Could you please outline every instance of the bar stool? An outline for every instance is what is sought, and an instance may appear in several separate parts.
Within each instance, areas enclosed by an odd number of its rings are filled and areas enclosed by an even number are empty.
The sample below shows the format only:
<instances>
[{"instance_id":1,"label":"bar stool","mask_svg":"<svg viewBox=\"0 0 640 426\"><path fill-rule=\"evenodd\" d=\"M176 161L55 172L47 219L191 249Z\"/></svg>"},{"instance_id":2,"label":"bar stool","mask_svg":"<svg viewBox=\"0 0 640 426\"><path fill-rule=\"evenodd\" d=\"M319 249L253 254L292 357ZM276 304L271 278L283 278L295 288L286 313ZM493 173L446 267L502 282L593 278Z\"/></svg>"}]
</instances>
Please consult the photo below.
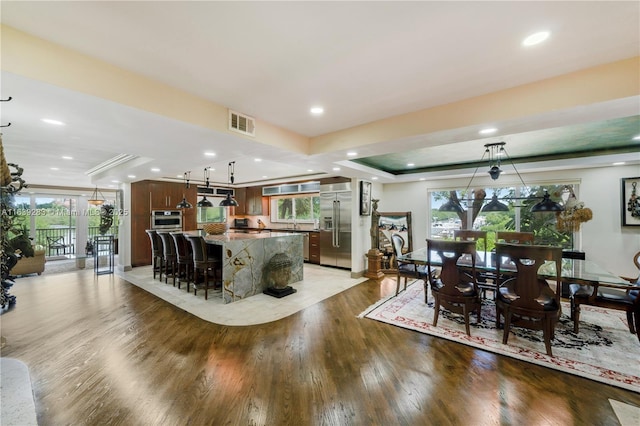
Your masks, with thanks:
<instances>
[{"instance_id":1,"label":"bar stool","mask_svg":"<svg viewBox=\"0 0 640 426\"><path fill-rule=\"evenodd\" d=\"M149 230L145 230L149 237L151 242L152 255L153 277L155 280L156 276L156 272L158 272L161 280L164 259L162 246L162 242L156 231L151 229Z\"/></svg>"},{"instance_id":2,"label":"bar stool","mask_svg":"<svg viewBox=\"0 0 640 426\"><path fill-rule=\"evenodd\" d=\"M193 265L193 257L191 245L186 239L184 234L181 232L171 232L170 234L174 241L177 255L177 264L178 286L179 290L181 288L182 276L186 279L187 288L187 292L189 292L190 278L191 280Z\"/></svg>"},{"instance_id":3,"label":"bar stool","mask_svg":"<svg viewBox=\"0 0 640 426\"><path fill-rule=\"evenodd\" d=\"M199 272L203 272L204 278L205 300L208 300L208 293L210 278L213 278L214 284L214 289L216 278L219 278L220 284L222 276L221 270L222 266L222 255L217 256L209 252L208 245L202 236L197 236L186 234L185 237L190 243L192 248L194 269L194 295L197 295L197 284Z\"/></svg>"},{"instance_id":4,"label":"bar stool","mask_svg":"<svg viewBox=\"0 0 640 426\"><path fill-rule=\"evenodd\" d=\"M163 247L164 263L164 267L165 283L168 283L169 269L171 270L171 274L173 278L173 287L176 283L176 267L177 255L175 245L169 231L159 231L158 234L162 241Z\"/></svg>"}]
</instances>

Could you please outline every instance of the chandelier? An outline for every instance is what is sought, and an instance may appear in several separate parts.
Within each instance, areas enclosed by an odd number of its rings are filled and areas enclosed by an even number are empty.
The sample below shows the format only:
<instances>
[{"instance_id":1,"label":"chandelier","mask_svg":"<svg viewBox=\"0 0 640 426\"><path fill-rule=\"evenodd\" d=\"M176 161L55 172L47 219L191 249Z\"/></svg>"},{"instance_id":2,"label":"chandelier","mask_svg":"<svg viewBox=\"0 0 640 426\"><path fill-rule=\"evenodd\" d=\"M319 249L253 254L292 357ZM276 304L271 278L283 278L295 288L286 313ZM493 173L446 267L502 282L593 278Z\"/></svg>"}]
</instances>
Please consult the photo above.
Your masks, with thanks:
<instances>
[{"instance_id":1,"label":"chandelier","mask_svg":"<svg viewBox=\"0 0 640 426\"><path fill-rule=\"evenodd\" d=\"M531 212L558 212L564 210L562 206L551 199L548 192L545 188L543 197L510 197L500 198L494 193L489 203L480 208L482 212L490 212L509 211L509 207L499 200L512 200L541 199L531 208ZM485 144L485 151L480 161L483 161L487 156L489 163L489 168L488 173L492 180L497 180L503 172L501 168L501 164L505 158L510 162L522 184L522 186L528 188L507 152L505 148L506 142L499 142L495 143ZM466 212L459 201L450 197L439 209L439 211L444 211L460 213ZM475 170L465 190L466 194L480 166L478 166Z\"/></svg>"},{"instance_id":2,"label":"chandelier","mask_svg":"<svg viewBox=\"0 0 640 426\"><path fill-rule=\"evenodd\" d=\"M97 186L96 186L94 191L90 198L87 200L88 204L96 206L99 206L105 203L104 195L98 190ZM98 193L99 192L100 192L100 197L102 198L99 198Z\"/></svg>"}]
</instances>

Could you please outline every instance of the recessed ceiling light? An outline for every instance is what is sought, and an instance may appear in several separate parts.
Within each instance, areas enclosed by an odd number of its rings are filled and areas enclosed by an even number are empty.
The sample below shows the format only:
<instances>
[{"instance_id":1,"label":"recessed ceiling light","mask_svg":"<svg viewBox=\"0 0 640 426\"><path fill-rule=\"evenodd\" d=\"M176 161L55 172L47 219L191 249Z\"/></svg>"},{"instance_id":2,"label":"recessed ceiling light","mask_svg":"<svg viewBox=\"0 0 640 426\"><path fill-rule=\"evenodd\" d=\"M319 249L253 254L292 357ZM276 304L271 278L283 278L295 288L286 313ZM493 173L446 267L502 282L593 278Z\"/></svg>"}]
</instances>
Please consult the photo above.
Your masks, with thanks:
<instances>
[{"instance_id":1,"label":"recessed ceiling light","mask_svg":"<svg viewBox=\"0 0 640 426\"><path fill-rule=\"evenodd\" d=\"M416 165L413 163L407 163L407 167L413 167Z\"/></svg>"},{"instance_id":2,"label":"recessed ceiling light","mask_svg":"<svg viewBox=\"0 0 640 426\"><path fill-rule=\"evenodd\" d=\"M154 172L160 172L160 169L158 168L151 168L151 171Z\"/></svg>"},{"instance_id":3,"label":"recessed ceiling light","mask_svg":"<svg viewBox=\"0 0 640 426\"><path fill-rule=\"evenodd\" d=\"M357 152L350 151L352 152L347 152L347 154L346 155L351 157L356 156L357 156Z\"/></svg>"},{"instance_id":4,"label":"recessed ceiling light","mask_svg":"<svg viewBox=\"0 0 640 426\"><path fill-rule=\"evenodd\" d=\"M256 162L260 162L263 160L260 158L255 158L254 161Z\"/></svg>"},{"instance_id":5,"label":"recessed ceiling light","mask_svg":"<svg viewBox=\"0 0 640 426\"><path fill-rule=\"evenodd\" d=\"M216 153L214 152L205 152L204 154L205 156L209 156L211 157L216 155Z\"/></svg>"},{"instance_id":6,"label":"recessed ceiling light","mask_svg":"<svg viewBox=\"0 0 640 426\"><path fill-rule=\"evenodd\" d=\"M313 172L313 170L311 169L307 169L307 172Z\"/></svg>"},{"instance_id":7,"label":"recessed ceiling light","mask_svg":"<svg viewBox=\"0 0 640 426\"><path fill-rule=\"evenodd\" d=\"M129 175L126 177L131 178L136 178L136 175Z\"/></svg>"},{"instance_id":8,"label":"recessed ceiling light","mask_svg":"<svg viewBox=\"0 0 640 426\"><path fill-rule=\"evenodd\" d=\"M62 159L68 160L72 160L74 158L70 156L62 156Z\"/></svg>"},{"instance_id":9,"label":"recessed ceiling light","mask_svg":"<svg viewBox=\"0 0 640 426\"><path fill-rule=\"evenodd\" d=\"M531 35L525 38L522 43L523 46L532 46L540 43L548 39L550 35L550 32L546 31L541 31L543 32L538 32Z\"/></svg>"},{"instance_id":10,"label":"recessed ceiling light","mask_svg":"<svg viewBox=\"0 0 640 426\"><path fill-rule=\"evenodd\" d=\"M184 178L184 176L180 174L176 175L177 178L182 178L180 179Z\"/></svg>"},{"instance_id":11,"label":"recessed ceiling light","mask_svg":"<svg viewBox=\"0 0 640 426\"><path fill-rule=\"evenodd\" d=\"M324 111L323 107L317 106L315 106L310 109L310 113L314 115L320 115L324 113Z\"/></svg>"},{"instance_id":12,"label":"recessed ceiling light","mask_svg":"<svg viewBox=\"0 0 640 426\"><path fill-rule=\"evenodd\" d=\"M60 125L65 125L65 123L61 121L53 119L45 118L44 118L40 120L42 121L49 124L57 125L62 126Z\"/></svg>"},{"instance_id":13,"label":"recessed ceiling light","mask_svg":"<svg viewBox=\"0 0 640 426\"><path fill-rule=\"evenodd\" d=\"M115 183L120 183L120 181L118 180L113 180L110 182Z\"/></svg>"},{"instance_id":14,"label":"recessed ceiling light","mask_svg":"<svg viewBox=\"0 0 640 426\"><path fill-rule=\"evenodd\" d=\"M370 179L374 180L378 180L378 177L376 176L374 176Z\"/></svg>"},{"instance_id":15,"label":"recessed ceiling light","mask_svg":"<svg viewBox=\"0 0 640 426\"><path fill-rule=\"evenodd\" d=\"M56 171L60 169L57 167L51 167L50 170L53 170Z\"/></svg>"},{"instance_id":16,"label":"recessed ceiling light","mask_svg":"<svg viewBox=\"0 0 640 426\"><path fill-rule=\"evenodd\" d=\"M427 179L423 177L423 178L418 179L421 181L425 181Z\"/></svg>"},{"instance_id":17,"label":"recessed ceiling light","mask_svg":"<svg viewBox=\"0 0 640 426\"><path fill-rule=\"evenodd\" d=\"M340 167L333 167L333 169L331 170L336 171L340 171L341 170Z\"/></svg>"},{"instance_id":18,"label":"recessed ceiling light","mask_svg":"<svg viewBox=\"0 0 640 426\"><path fill-rule=\"evenodd\" d=\"M632 140L640 140L640 135L633 137Z\"/></svg>"},{"instance_id":19,"label":"recessed ceiling light","mask_svg":"<svg viewBox=\"0 0 640 426\"><path fill-rule=\"evenodd\" d=\"M267 175L263 175L262 178L265 179L268 177Z\"/></svg>"},{"instance_id":20,"label":"recessed ceiling light","mask_svg":"<svg viewBox=\"0 0 640 426\"><path fill-rule=\"evenodd\" d=\"M613 166L618 166L626 164L625 162L617 162L613 163Z\"/></svg>"},{"instance_id":21,"label":"recessed ceiling light","mask_svg":"<svg viewBox=\"0 0 640 426\"><path fill-rule=\"evenodd\" d=\"M487 134L491 134L497 132L498 129L496 128L486 128L479 131L479 134L483 134L483 135Z\"/></svg>"}]
</instances>

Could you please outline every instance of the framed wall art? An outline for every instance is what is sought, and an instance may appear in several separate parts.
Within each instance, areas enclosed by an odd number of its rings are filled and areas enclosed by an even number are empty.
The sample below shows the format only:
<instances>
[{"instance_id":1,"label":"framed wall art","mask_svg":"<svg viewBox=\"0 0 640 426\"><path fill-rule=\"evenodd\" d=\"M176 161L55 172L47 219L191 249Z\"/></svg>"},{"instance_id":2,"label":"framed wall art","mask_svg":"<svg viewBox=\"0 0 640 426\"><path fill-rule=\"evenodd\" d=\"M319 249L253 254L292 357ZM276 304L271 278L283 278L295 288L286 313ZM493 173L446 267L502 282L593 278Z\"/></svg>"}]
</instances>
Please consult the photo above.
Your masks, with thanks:
<instances>
[{"instance_id":1,"label":"framed wall art","mask_svg":"<svg viewBox=\"0 0 640 426\"><path fill-rule=\"evenodd\" d=\"M372 185L371 182L360 181L360 216L369 216L371 213L371 189Z\"/></svg>"},{"instance_id":2,"label":"framed wall art","mask_svg":"<svg viewBox=\"0 0 640 426\"><path fill-rule=\"evenodd\" d=\"M622 178L622 200L621 204L622 216L622 226L640 226L640 177L633 178Z\"/></svg>"}]
</instances>

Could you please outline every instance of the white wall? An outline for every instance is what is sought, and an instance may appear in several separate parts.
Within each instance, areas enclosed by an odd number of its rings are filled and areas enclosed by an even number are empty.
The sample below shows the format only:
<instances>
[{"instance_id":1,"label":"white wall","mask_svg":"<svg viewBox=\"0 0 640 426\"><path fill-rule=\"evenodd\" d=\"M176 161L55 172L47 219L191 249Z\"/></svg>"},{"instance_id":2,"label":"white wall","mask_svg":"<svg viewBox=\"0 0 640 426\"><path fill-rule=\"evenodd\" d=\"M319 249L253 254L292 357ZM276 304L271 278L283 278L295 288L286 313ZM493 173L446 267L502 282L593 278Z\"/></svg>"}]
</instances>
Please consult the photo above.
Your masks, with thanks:
<instances>
[{"instance_id":1,"label":"white wall","mask_svg":"<svg viewBox=\"0 0 640 426\"><path fill-rule=\"evenodd\" d=\"M621 209L623 205L621 189L621 178L640 177L640 165L557 171L550 172L521 174L526 184L535 185L553 182L580 183L578 198L593 211L593 219L581 226L580 246L575 248L585 251L587 258L599 264L614 274L633 277L638 276L638 271L632 261L634 254L640 251L640 226L621 227ZM427 194L428 190L439 190L459 187L466 188L469 182L469 178L394 184L384 184L381 195L376 189L374 198L380 198L378 211L412 211L413 245L414 249L424 247L430 221ZM514 174L500 176L500 185L521 183ZM491 180L487 177L475 176L472 187L490 186Z\"/></svg>"}]
</instances>

